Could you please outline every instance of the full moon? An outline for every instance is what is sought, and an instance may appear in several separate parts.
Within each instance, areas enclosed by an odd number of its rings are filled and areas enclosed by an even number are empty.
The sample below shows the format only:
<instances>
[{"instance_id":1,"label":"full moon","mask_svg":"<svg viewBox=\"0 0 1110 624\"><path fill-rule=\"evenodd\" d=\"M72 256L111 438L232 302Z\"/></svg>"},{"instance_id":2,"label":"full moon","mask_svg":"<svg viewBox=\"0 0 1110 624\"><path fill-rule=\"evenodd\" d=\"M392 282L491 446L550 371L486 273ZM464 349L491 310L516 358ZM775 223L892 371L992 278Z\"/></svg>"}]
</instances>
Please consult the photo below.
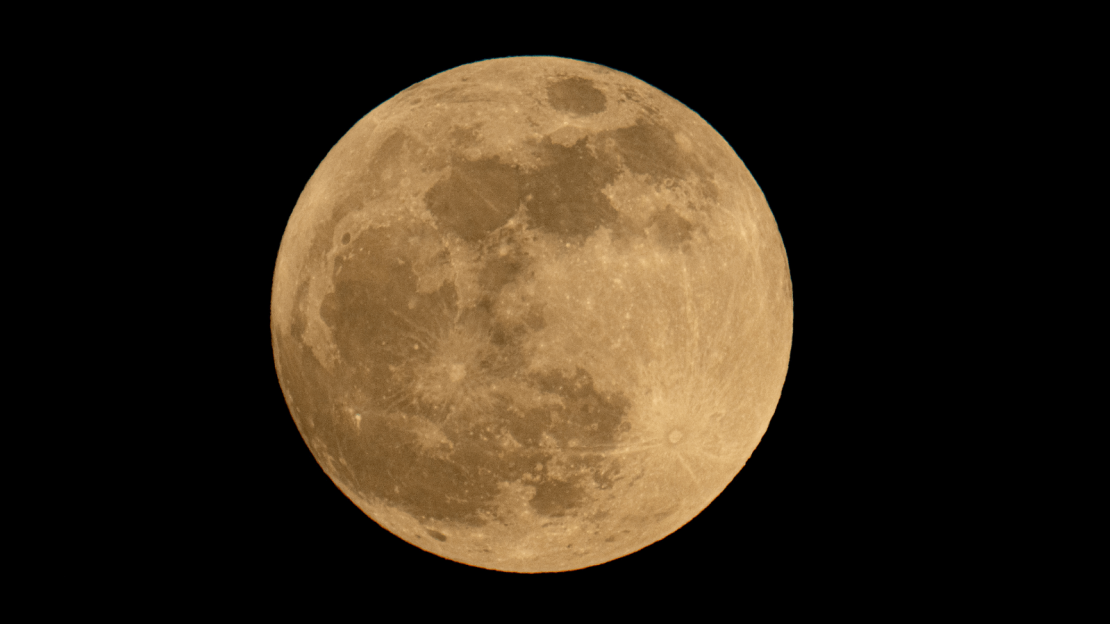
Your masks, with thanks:
<instances>
[{"instance_id":1,"label":"full moon","mask_svg":"<svg viewBox=\"0 0 1110 624\"><path fill-rule=\"evenodd\" d=\"M767 429L784 385L792 339L793 300L786 252L774 218L757 183L725 139L694 111L639 79L599 65L557 57L512 57L467 64L418 82L376 107L337 142L308 181L288 221L276 261L271 298L271 332L277 374L293 419L311 452L338 488L369 517L399 538L430 553L470 566L525 573L574 570L615 560L667 537L705 509L743 468Z\"/></svg>"}]
</instances>

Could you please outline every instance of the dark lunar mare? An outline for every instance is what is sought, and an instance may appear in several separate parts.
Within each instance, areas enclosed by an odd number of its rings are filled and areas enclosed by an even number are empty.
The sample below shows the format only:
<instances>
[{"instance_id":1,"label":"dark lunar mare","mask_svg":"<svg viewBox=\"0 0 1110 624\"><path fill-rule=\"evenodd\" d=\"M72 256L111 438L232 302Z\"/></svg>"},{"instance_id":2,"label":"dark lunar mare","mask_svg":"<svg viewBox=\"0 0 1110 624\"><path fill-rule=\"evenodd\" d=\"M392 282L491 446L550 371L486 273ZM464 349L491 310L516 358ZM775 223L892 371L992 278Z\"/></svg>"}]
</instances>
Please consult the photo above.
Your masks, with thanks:
<instances>
[{"instance_id":1,"label":"dark lunar mare","mask_svg":"<svg viewBox=\"0 0 1110 624\"><path fill-rule=\"evenodd\" d=\"M716 198L717 188L699 161L683 155L671 131L642 117L635 125L581 138L571 146L553 143L549 136L528 145L542 164L533 172L492 157L471 161L456 155L451 161L451 173L429 189L425 196L426 205L439 224L469 242L478 243L512 219L522 204L530 227L555 235L569 242L580 242L603 225L624 232L617 224L620 216L603 191L617 178L623 167L655 184L668 185L683 179L691 180L711 198ZM476 137L459 134L455 143L462 149L477 141ZM679 225L672 220L664 225Z\"/></svg>"},{"instance_id":2,"label":"dark lunar mare","mask_svg":"<svg viewBox=\"0 0 1110 624\"><path fill-rule=\"evenodd\" d=\"M603 92L597 89L591 80L577 76L564 78L554 81L548 86L546 91L548 102L553 109L578 115L592 115L602 112L606 109L607 99Z\"/></svg>"}]
</instances>

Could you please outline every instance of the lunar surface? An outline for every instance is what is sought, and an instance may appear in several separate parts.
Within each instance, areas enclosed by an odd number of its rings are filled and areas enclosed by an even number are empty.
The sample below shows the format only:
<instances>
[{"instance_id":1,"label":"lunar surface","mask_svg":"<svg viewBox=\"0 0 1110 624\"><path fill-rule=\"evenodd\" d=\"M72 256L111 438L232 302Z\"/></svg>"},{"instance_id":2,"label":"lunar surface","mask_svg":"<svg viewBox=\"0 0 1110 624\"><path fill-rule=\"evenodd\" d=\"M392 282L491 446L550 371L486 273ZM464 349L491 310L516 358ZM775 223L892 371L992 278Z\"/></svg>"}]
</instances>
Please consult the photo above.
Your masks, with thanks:
<instances>
[{"instance_id":1,"label":"lunar surface","mask_svg":"<svg viewBox=\"0 0 1110 624\"><path fill-rule=\"evenodd\" d=\"M785 381L792 336L792 293L786 254L775 220L758 185L732 148L706 121L674 99L634 77L601 66L555 57L516 57L478 62L440 73L403 91L368 113L334 146L307 183L288 221L273 274L271 329L277 373L292 416L312 453L340 490L382 527L423 550L468 565L516 573L581 569L628 555L667 536L699 514L736 477L767 429Z\"/></svg>"}]
</instances>

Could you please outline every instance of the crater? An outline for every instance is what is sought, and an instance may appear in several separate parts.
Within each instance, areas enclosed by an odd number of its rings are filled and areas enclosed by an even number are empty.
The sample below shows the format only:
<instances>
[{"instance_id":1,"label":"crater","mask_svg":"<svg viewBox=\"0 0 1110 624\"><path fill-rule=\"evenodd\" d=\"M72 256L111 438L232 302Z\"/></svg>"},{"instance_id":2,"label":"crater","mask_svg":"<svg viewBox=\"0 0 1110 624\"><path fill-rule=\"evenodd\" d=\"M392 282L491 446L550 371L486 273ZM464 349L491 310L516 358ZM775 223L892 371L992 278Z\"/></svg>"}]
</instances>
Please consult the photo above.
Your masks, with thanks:
<instances>
[{"instance_id":1,"label":"crater","mask_svg":"<svg viewBox=\"0 0 1110 624\"><path fill-rule=\"evenodd\" d=\"M428 535L441 542L447 541L447 536L437 531L433 530L427 530Z\"/></svg>"},{"instance_id":2,"label":"crater","mask_svg":"<svg viewBox=\"0 0 1110 624\"><path fill-rule=\"evenodd\" d=\"M450 368L449 377L452 383L456 383L462 380L466 375L466 369L465 365L457 363L453 363Z\"/></svg>"}]
</instances>

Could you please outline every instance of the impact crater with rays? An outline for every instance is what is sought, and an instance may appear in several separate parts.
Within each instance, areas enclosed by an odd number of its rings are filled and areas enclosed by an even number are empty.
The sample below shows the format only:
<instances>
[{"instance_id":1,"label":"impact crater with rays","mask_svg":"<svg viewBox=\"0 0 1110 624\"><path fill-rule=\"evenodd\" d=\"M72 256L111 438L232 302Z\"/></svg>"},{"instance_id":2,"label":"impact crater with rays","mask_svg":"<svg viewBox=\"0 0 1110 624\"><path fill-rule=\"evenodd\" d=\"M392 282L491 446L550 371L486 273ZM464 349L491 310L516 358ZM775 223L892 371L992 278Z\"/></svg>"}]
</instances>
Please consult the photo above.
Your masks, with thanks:
<instances>
[{"instance_id":1,"label":"impact crater with rays","mask_svg":"<svg viewBox=\"0 0 1110 624\"><path fill-rule=\"evenodd\" d=\"M792 335L792 292L784 245L762 192L729 144L697 114L643 81L599 65L552 57L512 57L459 66L414 85L372 110L333 147L305 187L289 219L275 266L271 322L276 369L292 415L309 448L339 489L381 526L425 551L469 565L514 572L564 571L602 564L661 540L701 512L735 478L767 429L785 380Z\"/></svg>"}]
</instances>

